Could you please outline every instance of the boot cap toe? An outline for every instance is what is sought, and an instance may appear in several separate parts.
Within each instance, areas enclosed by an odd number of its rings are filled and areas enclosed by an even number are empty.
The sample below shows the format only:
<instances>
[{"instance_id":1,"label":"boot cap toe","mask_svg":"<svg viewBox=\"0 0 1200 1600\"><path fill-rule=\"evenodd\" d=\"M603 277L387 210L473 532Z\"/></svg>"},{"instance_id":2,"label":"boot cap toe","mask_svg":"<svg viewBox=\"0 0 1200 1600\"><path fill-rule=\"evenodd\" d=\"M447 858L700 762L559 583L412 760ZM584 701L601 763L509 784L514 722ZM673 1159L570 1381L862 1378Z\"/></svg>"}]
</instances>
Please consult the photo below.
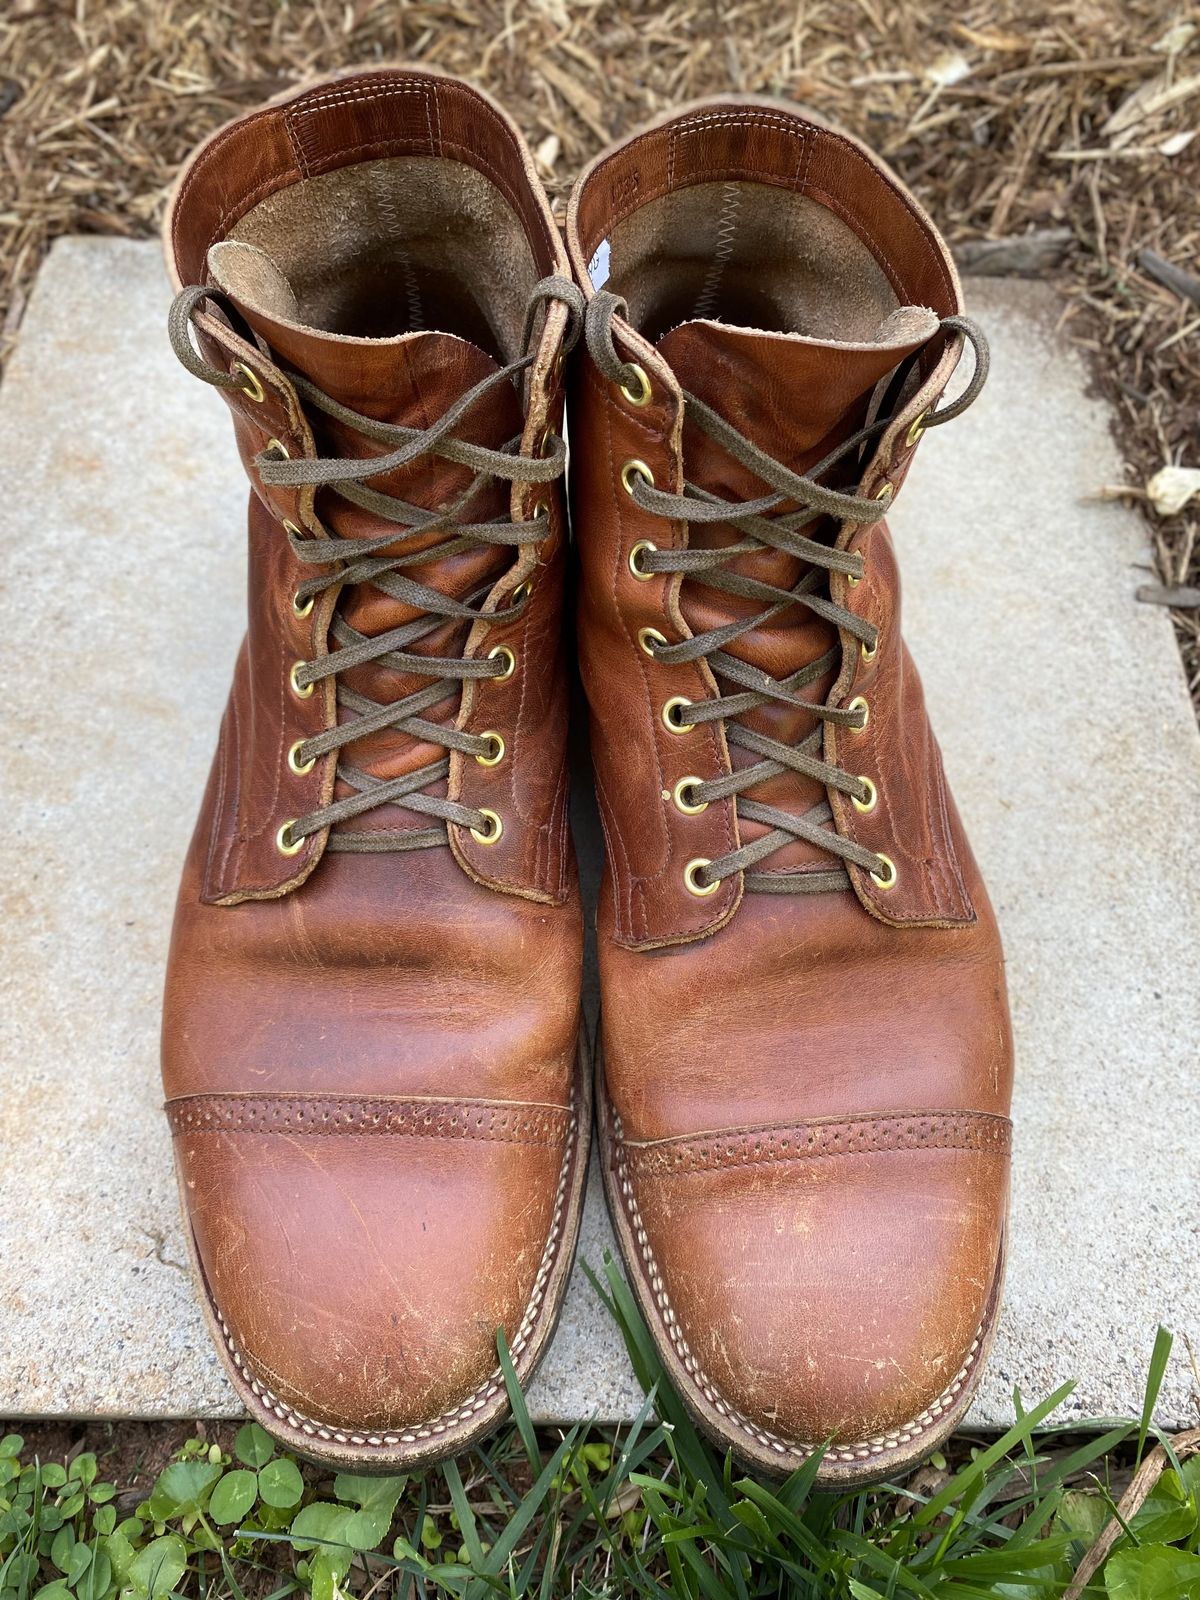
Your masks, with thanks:
<instances>
[{"instance_id":1,"label":"boot cap toe","mask_svg":"<svg viewBox=\"0 0 1200 1600\"><path fill-rule=\"evenodd\" d=\"M834 1459L916 1440L964 1402L980 1364L998 1288L1007 1200L1008 1119L969 1113L856 1119L718 1134L625 1147L618 1168L646 1287L688 1381L726 1424L723 1431L779 1453L801 1455L828 1441Z\"/></svg>"},{"instance_id":2,"label":"boot cap toe","mask_svg":"<svg viewBox=\"0 0 1200 1600\"><path fill-rule=\"evenodd\" d=\"M409 1443L452 1426L488 1404L498 1384L496 1334L502 1328L516 1360L533 1332L566 1217L565 1187L573 1114L561 1107L437 1103L337 1096L195 1096L169 1105L180 1176L201 1276L235 1387L287 1428L345 1445Z\"/></svg>"}]
</instances>

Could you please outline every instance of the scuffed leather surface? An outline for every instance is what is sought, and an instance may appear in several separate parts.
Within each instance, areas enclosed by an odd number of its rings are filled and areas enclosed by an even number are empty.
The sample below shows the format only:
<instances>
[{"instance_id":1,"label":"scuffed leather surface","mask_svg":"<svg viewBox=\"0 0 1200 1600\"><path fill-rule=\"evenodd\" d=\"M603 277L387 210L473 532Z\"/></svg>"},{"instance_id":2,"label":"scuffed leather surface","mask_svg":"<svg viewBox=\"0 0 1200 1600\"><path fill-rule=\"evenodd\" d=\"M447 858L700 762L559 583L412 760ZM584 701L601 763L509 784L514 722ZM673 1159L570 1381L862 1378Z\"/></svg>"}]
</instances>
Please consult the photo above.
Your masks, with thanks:
<instances>
[{"instance_id":1,"label":"scuffed leather surface","mask_svg":"<svg viewBox=\"0 0 1200 1600\"><path fill-rule=\"evenodd\" d=\"M864 692L872 710L866 734L826 733L826 757L877 782L881 803L866 817L836 804L837 827L898 862L899 886L814 895L720 894L688 904L679 880L684 862L726 850L731 806L684 817L668 801L679 775L715 776L729 761L710 729L664 743L657 711L666 694L706 694L702 670L651 663L637 650L637 629L655 625L673 640L687 631L666 579L640 584L625 573L632 540L682 543L682 530L643 525L617 478L629 454L658 466L680 442L719 492L748 493L737 470L687 431L679 441L676 376L661 358L667 348L718 411L745 402L729 420L793 467L826 438L844 369L837 358L809 374L812 402L787 377L796 352L722 328L714 341L699 323L667 335L658 352L618 322L617 349L649 372L655 402L636 414L590 368L574 379L570 419L578 464L572 499L581 561L580 644L609 857L599 910L602 1055L614 1132L608 1148L613 1192L628 1217L629 1265L710 1421L744 1452L770 1438L811 1446L832 1435L849 1446L876 1435L917 1450L924 1422L967 1393L998 1293L1008 1189L1012 1047L1000 940L983 885L947 790L917 676L901 639L898 569L884 522L842 530L841 544L864 552L868 578L854 589L835 579L834 596L881 627L876 660L867 664L847 635L836 681L815 685L841 704ZM887 274L901 302L948 314L960 308L953 268L929 221L860 147L780 108L722 103L690 110L594 162L572 195L567 239L578 273L619 219L674 184L744 177L819 196L856 230ZM921 378L865 470L864 491L902 482L912 458L907 426L943 390L953 364L936 338L923 356ZM781 627L750 639L774 671L795 642ZM751 347L757 383L737 377Z\"/></svg>"},{"instance_id":2,"label":"scuffed leather surface","mask_svg":"<svg viewBox=\"0 0 1200 1600\"><path fill-rule=\"evenodd\" d=\"M677 736L664 728L659 711L669 694L702 701L717 693L711 671L704 661L668 667L649 658L636 643L640 628L655 627L668 637L678 637L685 628L678 610L678 583L661 574L643 582L631 573L627 559L636 540L648 539L662 550L686 544L684 527L640 512L621 485L621 466L631 456L651 463L661 485L681 486L677 462L678 395L657 356L646 347L637 354L654 373L657 399L640 411L619 403L588 361L578 362L571 395L572 468L571 497L580 553L579 630L580 667L591 710L594 771L606 849L606 875L611 881L614 936L635 946L698 936L718 925L736 905L741 885L731 879L704 901L688 895L682 886L683 867L692 855L715 857L737 845L732 801L711 805L704 814L689 818L686 841L670 801L671 788L684 774L706 776L729 767L723 731L713 722Z\"/></svg>"},{"instance_id":3,"label":"scuffed leather surface","mask_svg":"<svg viewBox=\"0 0 1200 1600\"><path fill-rule=\"evenodd\" d=\"M975 915L962 864L970 850L948 790L939 749L927 716L920 678L901 634L900 580L893 544L885 522L879 521L850 544L864 556L864 577L856 589L847 590L846 605L878 626L879 640L874 661L865 662L856 647L845 652L851 672L841 703L861 695L870 707L867 726L858 732L825 724L825 759L874 782L880 799L871 813L858 812L844 796L830 792L839 831L869 849L886 854L896 865L899 878L892 889L880 888L862 868L850 867L856 891L870 912L892 922L969 923Z\"/></svg>"},{"instance_id":4,"label":"scuffed leather surface","mask_svg":"<svg viewBox=\"0 0 1200 1600\"><path fill-rule=\"evenodd\" d=\"M853 894L813 896L746 895L733 921L704 942L647 953L630 951L609 935L600 941L602 1028L608 1089L630 1139L655 1139L804 1118L904 1112L917 1115L971 1110L1006 1116L1011 1086L1011 1048L1002 957L990 911L973 925L896 929L867 915Z\"/></svg>"},{"instance_id":5,"label":"scuffed leather surface","mask_svg":"<svg viewBox=\"0 0 1200 1600\"><path fill-rule=\"evenodd\" d=\"M201 897L215 903L274 896L297 883L297 863L308 868L319 856L324 836L308 841L298 857L285 858L275 846L278 827L321 803L332 782L331 762L318 763L309 773L297 774L289 768L286 755L292 743L324 731L330 712L329 693L322 684L306 699L293 694L288 683L293 662L315 656L312 620L296 618L289 600L302 576L279 527L256 496L251 496L248 513L250 622L237 660L214 763L214 780L201 824L207 834Z\"/></svg>"},{"instance_id":6,"label":"scuffed leather surface","mask_svg":"<svg viewBox=\"0 0 1200 1600\"><path fill-rule=\"evenodd\" d=\"M171 1112L195 1095L254 1095L268 1101L276 1127L203 1130L177 1124L176 1146L188 1215L214 1301L260 1377L289 1405L329 1423L400 1426L458 1399L494 1367L496 1327L513 1339L548 1242L555 1192L568 1147L583 940L577 894L560 908L499 894L469 879L445 849L375 856L327 854L297 894L231 906L206 905L197 893L202 859L198 833L181 888L164 1001L164 1087ZM301 1096L344 1096L454 1104L458 1121L442 1116L433 1138L396 1125L379 1134L290 1128L280 1112ZM469 1130L477 1103L535 1111L543 1123L536 1138L480 1139Z\"/></svg>"},{"instance_id":7,"label":"scuffed leather surface","mask_svg":"<svg viewBox=\"0 0 1200 1600\"><path fill-rule=\"evenodd\" d=\"M251 208L282 188L350 162L408 155L465 160L494 184L523 222L538 273L570 272L528 153L509 121L477 90L437 74L386 69L332 79L238 120L207 140L185 166L164 224L169 264L177 284L205 279L208 253ZM453 755L448 789L454 798L499 811L506 825L498 844L484 847L457 828L451 844L465 871L507 892L562 903L569 891L564 670L560 643L565 521L561 484L538 486L487 485L462 515L526 518L540 499L551 507L551 534L515 569L504 550L466 552L433 575L418 566L407 570L461 596L491 575L503 579L485 605L493 611L526 576L534 578L531 599L517 623L472 631L469 653L509 644L520 664L514 677L465 690L457 726L501 732L511 756L494 769ZM235 676L219 758L230 781L215 793L213 871L204 890L213 900L289 892L320 857L325 835L310 835L298 857L282 858L273 843L279 825L336 795L331 755L305 776L262 770L246 757L269 746L285 757L292 743L330 725L335 713L331 685L302 700L285 687L291 662L326 652L325 632L336 595L327 595L303 624L291 616L290 597L308 570L291 557L281 525L272 530L252 514L249 632L245 659ZM431 331L382 340L333 337L242 305L240 309L273 351L343 402L379 420L426 427L493 367L490 358L465 340ZM203 318L201 343L218 366L245 360L268 389L265 404L227 393L243 461L262 506L308 531L366 535L379 530L365 514L322 492L264 489L253 461L273 435L293 454L363 453L363 442L325 418L315 440L284 372L211 318ZM562 385L558 356L566 326L565 310L557 306L544 317L524 416L513 391L495 391L465 419L461 436L494 447L521 433L523 449L535 453L546 427L560 426ZM434 457L373 485L425 505L437 504L469 483L470 471ZM396 776L442 753L386 730L354 751L377 777ZM394 604L384 620L382 596L360 592L347 620L370 633L412 615ZM369 665L349 675L350 686L379 698L394 698L417 685ZM449 648L457 630L451 625L427 635L417 647L428 654ZM359 827L397 827L394 809L365 818ZM282 699L271 664L283 665Z\"/></svg>"},{"instance_id":8,"label":"scuffed leather surface","mask_svg":"<svg viewBox=\"0 0 1200 1600\"><path fill-rule=\"evenodd\" d=\"M637 1202L679 1330L710 1384L730 1407L779 1435L809 1442L867 1440L918 1416L936 1402L960 1372L980 1332L1000 1256L1007 1195L1007 1156L947 1148L818 1157L637 1179Z\"/></svg>"},{"instance_id":9,"label":"scuffed leather surface","mask_svg":"<svg viewBox=\"0 0 1200 1600\"><path fill-rule=\"evenodd\" d=\"M194 842L181 886L164 999L164 1086L168 1099L198 1093L338 1093L464 1098L568 1105L576 1037L582 936L577 897L560 908L498 895L466 877L445 849L369 856L329 853L299 893L272 901L248 901L232 907L205 905L197 893L202 852Z\"/></svg>"},{"instance_id":10,"label":"scuffed leather surface","mask_svg":"<svg viewBox=\"0 0 1200 1600\"><path fill-rule=\"evenodd\" d=\"M512 1340L525 1311L548 1243L563 1150L554 1142L343 1133L287 1135L212 1130L177 1135L177 1156L208 1289L237 1331L236 1342L254 1374L290 1406L320 1422L369 1428L414 1426L436 1419L462 1402L496 1365L496 1329Z\"/></svg>"},{"instance_id":11,"label":"scuffed leather surface","mask_svg":"<svg viewBox=\"0 0 1200 1600\"><path fill-rule=\"evenodd\" d=\"M252 461L274 435L294 454L316 448L284 372L209 314L198 320L204 354L223 366L246 359L268 390L262 405L231 394L239 449L250 476L250 625L180 888L163 1002L163 1080L182 1191L205 1293L236 1385L282 1419L294 1412L351 1450L370 1447L361 1430L404 1427L437 1441L451 1421L472 1424L481 1386L495 1370L497 1328L513 1343L533 1315L552 1323L544 1264L572 1242L577 1217L563 1200L568 1159L586 1122L577 1069L583 922L565 823L565 721L559 636L562 517L556 510L552 538L526 564L539 569L519 639L518 669L469 726L503 728L510 752L504 840L487 866L513 893L496 892L446 847L377 855L325 851L321 835L288 861L274 850L275 829L333 792L332 759L302 777L287 770L286 749L336 716L332 690L301 699L287 689L289 664L325 650L333 591L299 620L290 603L301 576L280 523L285 516L312 533L324 525L313 491L264 490ZM527 152L503 116L464 84L400 71L339 80L241 120L209 140L185 170L167 225L177 279L201 278L209 244L260 196L315 170L375 151L462 154L499 178L530 231L539 272L565 265ZM370 414L424 426L492 366L486 354L448 336L330 342L274 326L273 348ZM473 421L489 445L546 426L565 314L544 317L529 409L500 394ZM384 486L428 505L457 487L460 469L438 461ZM375 769L427 758L408 741L381 736L368 754ZM492 573L488 551L480 568L448 575L468 589ZM371 632L386 624L365 596L354 621ZM459 786L470 803L495 803L472 775ZM363 681L358 686L390 700L404 685ZM468 648L501 641L475 629ZM508 488L482 510L503 510ZM528 487L511 506L526 515ZM487 603L509 591L506 573Z\"/></svg>"}]
</instances>

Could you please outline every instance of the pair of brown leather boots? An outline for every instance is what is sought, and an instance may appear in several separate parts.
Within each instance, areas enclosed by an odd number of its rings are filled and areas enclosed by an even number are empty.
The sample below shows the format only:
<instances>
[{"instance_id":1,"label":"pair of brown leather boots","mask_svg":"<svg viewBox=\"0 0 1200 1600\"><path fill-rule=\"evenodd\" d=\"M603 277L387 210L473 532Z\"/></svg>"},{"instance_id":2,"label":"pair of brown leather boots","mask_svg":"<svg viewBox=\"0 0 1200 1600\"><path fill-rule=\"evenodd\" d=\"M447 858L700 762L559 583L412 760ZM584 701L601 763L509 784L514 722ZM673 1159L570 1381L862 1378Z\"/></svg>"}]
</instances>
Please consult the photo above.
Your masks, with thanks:
<instances>
[{"instance_id":1,"label":"pair of brown leather boots","mask_svg":"<svg viewBox=\"0 0 1200 1600\"><path fill-rule=\"evenodd\" d=\"M671 1379L708 1432L752 1464L784 1472L827 1443L820 1481L847 1484L897 1472L932 1449L965 1411L995 1326L1002 1273L1009 1146L1010 1040L1000 945L901 635L896 559L884 520L924 431L963 409L986 366L946 247L919 206L863 146L785 106L744 99L694 105L601 155L575 185L563 244L522 137L493 103L461 81L397 68L339 77L238 119L189 160L166 221L177 354L228 401L249 482L249 623L179 899L164 1006L164 1081L197 1276L213 1335L249 1413L295 1450L362 1469L401 1469L462 1449L506 1410L498 1329L524 1382L550 1340L573 1258L590 1140L591 1077L580 1012L583 924L568 819L564 589L572 569L607 867L598 915L602 1011L595 1088L604 1177L626 1268ZM938 404L968 340L977 354L967 393ZM572 548L563 499L569 429Z\"/></svg>"}]
</instances>

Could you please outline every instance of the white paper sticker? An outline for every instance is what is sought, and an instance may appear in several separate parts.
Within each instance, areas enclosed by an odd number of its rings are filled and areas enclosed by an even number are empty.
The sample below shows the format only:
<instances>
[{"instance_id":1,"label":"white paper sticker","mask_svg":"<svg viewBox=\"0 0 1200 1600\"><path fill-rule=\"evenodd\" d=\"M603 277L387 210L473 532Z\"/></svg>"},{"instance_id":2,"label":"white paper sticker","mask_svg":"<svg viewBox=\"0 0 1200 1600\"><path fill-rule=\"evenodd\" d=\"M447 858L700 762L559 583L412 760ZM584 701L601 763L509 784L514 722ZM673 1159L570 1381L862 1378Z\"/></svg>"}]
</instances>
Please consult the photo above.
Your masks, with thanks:
<instances>
[{"instance_id":1,"label":"white paper sticker","mask_svg":"<svg viewBox=\"0 0 1200 1600\"><path fill-rule=\"evenodd\" d=\"M589 264L588 270L591 283L594 289L602 289L608 279L610 270L610 242L606 239L601 241Z\"/></svg>"}]
</instances>

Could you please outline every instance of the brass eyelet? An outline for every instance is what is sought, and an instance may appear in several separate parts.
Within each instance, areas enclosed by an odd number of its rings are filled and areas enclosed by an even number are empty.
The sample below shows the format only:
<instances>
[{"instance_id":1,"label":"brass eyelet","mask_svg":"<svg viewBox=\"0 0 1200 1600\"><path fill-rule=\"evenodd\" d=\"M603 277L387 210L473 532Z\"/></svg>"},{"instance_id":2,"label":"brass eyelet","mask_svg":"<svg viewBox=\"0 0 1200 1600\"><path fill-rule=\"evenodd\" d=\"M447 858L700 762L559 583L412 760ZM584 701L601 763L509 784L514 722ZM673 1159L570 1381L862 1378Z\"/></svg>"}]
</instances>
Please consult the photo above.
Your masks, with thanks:
<instances>
[{"instance_id":1,"label":"brass eyelet","mask_svg":"<svg viewBox=\"0 0 1200 1600\"><path fill-rule=\"evenodd\" d=\"M865 557L863 571L857 574L853 573L845 573L845 579L846 583L849 588L856 588L863 580L865 576Z\"/></svg>"},{"instance_id":2,"label":"brass eyelet","mask_svg":"<svg viewBox=\"0 0 1200 1600\"><path fill-rule=\"evenodd\" d=\"M870 663L874 661L878 652L879 641L877 636L876 643L873 647L868 648L865 642L860 641L860 655L864 663Z\"/></svg>"},{"instance_id":3,"label":"brass eyelet","mask_svg":"<svg viewBox=\"0 0 1200 1600\"><path fill-rule=\"evenodd\" d=\"M698 874L712 864L708 858L695 858L688 863L684 870L684 883L688 892L696 897L706 897L716 892L720 885L721 880L715 879L710 883L700 883Z\"/></svg>"},{"instance_id":4,"label":"brass eyelet","mask_svg":"<svg viewBox=\"0 0 1200 1600\"><path fill-rule=\"evenodd\" d=\"M306 699L312 696L315 688L315 680L306 684L301 684L297 681L296 672L309 664L302 660L297 660L293 664L289 674L289 682L293 693L299 698Z\"/></svg>"},{"instance_id":5,"label":"brass eyelet","mask_svg":"<svg viewBox=\"0 0 1200 1600\"><path fill-rule=\"evenodd\" d=\"M234 363L232 369L233 373L241 374L246 381L237 383L237 387L254 403L259 404L265 400L265 391L257 374L247 365L239 361Z\"/></svg>"},{"instance_id":6,"label":"brass eyelet","mask_svg":"<svg viewBox=\"0 0 1200 1600\"><path fill-rule=\"evenodd\" d=\"M296 839L292 837L291 830L297 819L290 819L281 825L276 834L275 841L277 850L282 856L290 857L299 853L304 847L304 838Z\"/></svg>"},{"instance_id":7,"label":"brass eyelet","mask_svg":"<svg viewBox=\"0 0 1200 1600\"><path fill-rule=\"evenodd\" d=\"M868 793L865 799L861 799L853 795L851 797L852 804L857 811L862 814L870 814L875 810L878 803L878 792L877 787L866 775L859 775L858 781L867 788Z\"/></svg>"},{"instance_id":8,"label":"brass eyelet","mask_svg":"<svg viewBox=\"0 0 1200 1600\"><path fill-rule=\"evenodd\" d=\"M643 407L649 403L652 397L652 389L649 378L642 366L634 362L628 362L625 369L634 376L638 385L637 389L626 383L620 384L620 392L629 403L637 407Z\"/></svg>"},{"instance_id":9,"label":"brass eyelet","mask_svg":"<svg viewBox=\"0 0 1200 1600\"><path fill-rule=\"evenodd\" d=\"M273 452L281 459L290 459L290 453L286 446L277 438L269 438L262 454L269 454Z\"/></svg>"},{"instance_id":10,"label":"brass eyelet","mask_svg":"<svg viewBox=\"0 0 1200 1600\"><path fill-rule=\"evenodd\" d=\"M637 638L638 643L643 653L653 659L656 653L654 647L656 645L667 646L668 642L664 635L657 629L650 627L644 627L638 631Z\"/></svg>"},{"instance_id":11,"label":"brass eyelet","mask_svg":"<svg viewBox=\"0 0 1200 1600\"><path fill-rule=\"evenodd\" d=\"M848 731L853 734L857 734L863 732L869 724L870 716L869 706L865 697L857 696L847 705L846 710L850 712L862 712L862 721L856 726L848 724Z\"/></svg>"},{"instance_id":12,"label":"brass eyelet","mask_svg":"<svg viewBox=\"0 0 1200 1600\"><path fill-rule=\"evenodd\" d=\"M524 602L532 592L533 586L532 578L530 577L522 581L512 592L509 598L510 605L518 605Z\"/></svg>"},{"instance_id":13,"label":"brass eyelet","mask_svg":"<svg viewBox=\"0 0 1200 1600\"><path fill-rule=\"evenodd\" d=\"M511 678L515 670L516 658L512 649L506 645L497 645L488 652L488 659L501 659L507 662L505 670L493 677L492 682L502 682Z\"/></svg>"},{"instance_id":14,"label":"brass eyelet","mask_svg":"<svg viewBox=\"0 0 1200 1600\"><path fill-rule=\"evenodd\" d=\"M300 760L299 753L306 741L302 739L295 742L289 749L287 759L290 770L297 775L303 775L311 771L316 763L316 756L312 757L306 761Z\"/></svg>"},{"instance_id":15,"label":"brass eyelet","mask_svg":"<svg viewBox=\"0 0 1200 1600\"><path fill-rule=\"evenodd\" d=\"M661 718L664 725L671 733L678 735L685 734L693 730L695 724L675 721L673 714L677 709L690 706L693 702L686 697L676 696L667 700L663 706L661 714Z\"/></svg>"},{"instance_id":16,"label":"brass eyelet","mask_svg":"<svg viewBox=\"0 0 1200 1600\"><path fill-rule=\"evenodd\" d=\"M882 890L889 890L895 887L898 880L898 871L892 859L885 854L879 853L878 859L884 864L887 870L886 874L871 873L870 876L873 883Z\"/></svg>"},{"instance_id":17,"label":"brass eyelet","mask_svg":"<svg viewBox=\"0 0 1200 1600\"><path fill-rule=\"evenodd\" d=\"M547 458L553 454L553 450L552 446L557 443L558 438L553 429L547 428L543 434L540 445L540 453L543 458Z\"/></svg>"},{"instance_id":18,"label":"brass eyelet","mask_svg":"<svg viewBox=\"0 0 1200 1600\"><path fill-rule=\"evenodd\" d=\"M550 504L547 497L542 496L535 501L532 507L532 516L531 520L535 521L544 515L549 519L550 511Z\"/></svg>"},{"instance_id":19,"label":"brass eyelet","mask_svg":"<svg viewBox=\"0 0 1200 1600\"><path fill-rule=\"evenodd\" d=\"M649 466L643 461L637 458L631 458L622 465L620 476L622 485L627 493L633 495L632 479L636 476L641 478L649 487L653 487L655 482L654 476Z\"/></svg>"},{"instance_id":20,"label":"brass eyelet","mask_svg":"<svg viewBox=\"0 0 1200 1600\"><path fill-rule=\"evenodd\" d=\"M693 775L682 777L676 784L673 791L673 800L676 807L680 812L686 815L698 815L708 808L709 802L689 802L684 797L687 791L700 784L703 780Z\"/></svg>"},{"instance_id":21,"label":"brass eyelet","mask_svg":"<svg viewBox=\"0 0 1200 1600\"><path fill-rule=\"evenodd\" d=\"M284 531L292 538L303 540L305 537L303 530L297 525L289 519L284 519L281 525Z\"/></svg>"},{"instance_id":22,"label":"brass eyelet","mask_svg":"<svg viewBox=\"0 0 1200 1600\"><path fill-rule=\"evenodd\" d=\"M639 565L638 558L643 551L657 551L657 546L650 541L640 540L633 545L629 553L628 560L629 569L633 576L640 581L650 581L656 574L645 570Z\"/></svg>"},{"instance_id":23,"label":"brass eyelet","mask_svg":"<svg viewBox=\"0 0 1200 1600\"><path fill-rule=\"evenodd\" d=\"M311 595L302 600L298 593L292 596L292 607L294 615L299 619L303 619L309 616L314 608L315 596Z\"/></svg>"},{"instance_id":24,"label":"brass eyelet","mask_svg":"<svg viewBox=\"0 0 1200 1600\"><path fill-rule=\"evenodd\" d=\"M906 446L910 448L916 444L926 430L926 425L930 410L926 409L921 412L910 425L906 435Z\"/></svg>"},{"instance_id":25,"label":"brass eyelet","mask_svg":"<svg viewBox=\"0 0 1200 1600\"><path fill-rule=\"evenodd\" d=\"M490 767L498 765L505 755L506 746L503 738L496 730L484 730L479 737L490 742L490 753L486 754L480 753L476 754L475 759L481 766Z\"/></svg>"},{"instance_id":26,"label":"brass eyelet","mask_svg":"<svg viewBox=\"0 0 1200 1600\"><path fill-rule=\"evenodd\" d=\"M472 837L479 843L485 845L492 845L498 842L503 832L503 824L499 815L494 811L487 808L480 808L480 814L489 821L490 826L487 833L475 827L469 830Z\"/></svg>"},{"instance_id":27,"label":"brass eyelet","mask_svg":"<svg viewBox=\"0 0 1200 1600\"><path fill-rule=\"evenodd\" d=\"M894 493L894 485L889 481L885 480L876 492L875 497L877 501L890 501Z\"/></svg>"}]
</instances>

